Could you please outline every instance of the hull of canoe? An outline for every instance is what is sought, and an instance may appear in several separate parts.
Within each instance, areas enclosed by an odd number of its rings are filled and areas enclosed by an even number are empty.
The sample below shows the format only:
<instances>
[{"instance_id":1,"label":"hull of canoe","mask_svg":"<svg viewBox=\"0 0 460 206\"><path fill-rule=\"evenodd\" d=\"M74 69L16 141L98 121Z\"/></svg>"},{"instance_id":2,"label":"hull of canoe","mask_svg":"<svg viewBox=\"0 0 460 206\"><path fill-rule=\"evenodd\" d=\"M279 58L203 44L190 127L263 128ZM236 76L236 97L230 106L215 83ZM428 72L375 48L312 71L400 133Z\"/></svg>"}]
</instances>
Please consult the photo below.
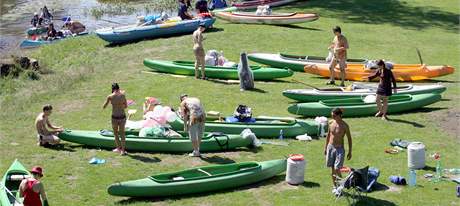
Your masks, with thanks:
<instances>
[{"instance_id":1,"label":"hull of canoe","mask_svg":"<svg viewBox=\"0 0 460 206\"><path fill-rule=\"evenodd\" d=\"M297 120L290 118L266 117L261 118L256 118L256 122L254 123L232 122L234 123L226 122L207 121L205 125L205 132L221 132L227 134L241 134L242 130L249 129L259 138L274 138L279 136L281 129L283 132L283 136L292 138L300 135L307 134L311 136L316 136L318 133L318 125L315 121L311 120ZM183 130L184 125L182 120L178 118L178 119L170 124L174 130L179 131Z\"/></svg>"},{"instance_id":2,"label":"hull of canoe","mask_svg":"<svg viewBox=\"0 0 460 206\"><path fill-rule=\"evenodd\" d=\"M312 56L304 56L285 54L260 53L252 53L247 55L249 60L262 64L267 65L278 68L288 68L294 71L304 72L304 67L311 64L327 64L324 57ZM363 64L368 60L364 59L348 59L348 64L353 63L361 63Z\"/></svg>"},{"instance_id":3,"label":"hull of canoe","mask_svg":"<svg viewBox=\"0 0 460 206\"><path fill-rule=\"evenodd\" d=\"M428 66L412 64L395 64L392 70L396 81L418 81L446 75L450 74L454 72L454 68L450 66ZM345 79L352 81L363 81L369 76L376 72L374 69L365 68L363 64L348 64L346 71ZM304 67L306 73L314 74L322 76L327 78L331 75L327 64L311 64ZM339 68L335 68L335 79L340 79L340 72ZM375 81L379 79L376 77Z\"/></svg>"},{"instance_id":4,"label":"hull of canoe","mask_svg":"<svg viewBox=\"0 0 460 206\"><path fill-rule=\"evenodd\" d=\"M318 102L301 103L292 105L288 107L288 112L304 116L329 116L333 108L343 108L345 111L342 116L369 116L374 115L377 111L376 103L366 103L360 98L353 98L333 100L325 100ZM429 94L407 95L394 95L390 97L388 107L388 113L399 113L417 109L434 103L442 99L440 94L427 93Z\"/></svg>"},{"instance_id":5,"label":"hull of canoe","mask_svg":"<svg viewBox=\"0 0 460 206\"><path fill-rule=\"evenodd\" d=\"M181 153L190 152L192 149L192 143L188 137L176 138L172 137L170 138L157 138L139 137L135 135L128 134L126 137L126 150L131 151L158 152L175 153ZM59 135L59 138L66 141L90 146L111 149L115 148L114 137L112 136L102 136L99 131L67 130ZM222 135L224 136L208 137L204 137L201 142L200 149L201 152L221 151L235 149L241 147L248 147L252 146L253 139L246 139L238 135Z\"/></svg>"},{"instance_id":6,"label":"hull of canoe","mask_svg":"<svg viewBox=\"0 0 460 206\"><path fill-rule=\"evenodd\" d=\"M48 30L48 28L46 27L31 27L33 28L29 28L26 30L26 34L30 36L35 35L39 35L47 32Z\"/></svg>"},{"instance_id":7,"label":"hull of canoe","mask_svg":"<svg viewBox=\"0 0 460 206\"><path fill-rule=\"evenodd\" d=\"M219 170L230 167L236 167L237 170L239 165L246 163L237 163L225 165L209 166L187 170L190 172L201 170L207 172L209 177L180 180L176 181L162 182L155 181L155 176L142 179L118 183L109 186L108 191L109 194L117 196L142 197L172 196L217 191L232 188L234 188L259 182L266 179L273 177L286 170L286 159L280 159L256 163L258 167L252 169L236 171L227 173L220 173ZM171 173L157 175L160 176L169 176L173 177L176 174L184 174L189 173L186 171L184 172Z\"/></svg>"},{"instance_id":8,"label":"hull of canoe","mask_svg":"<svg viewBox=\"0 0 460 206\"><path fill-rule=\"evenodd\" d=\"M26 168L17 160L15 160L6 172L3 177L1 181L0 189L0 205L3 206L11 206L15 205L15 199L5 190L3 186L7 186L5 187L14 194L17 199L20 195L17 195L21 181L20 179L12 180L11 181L10 175L30 176L30 174Z\"/></svg>"},{"instance_id":9,"label":"hull of canoe","mask_svg":"<svg viewBox=\"0 0 460 206\"><path fill-rule=\"evenodd\" d=\"M193 62L177 61L166 61L156 60L144 59L144 65L150 69L156 71L160 72L176 74L181 75L194 76L195 74L194 66ZM254 66L255 67L251 67L253 74L255 80L272 80L272 79L288 77L293 75L293 71L289 70L273 68L262 68ZM206 76L210 78L221 79L239 79L237 67L226 67L210 66L206 66L205 72Z\"/></svg>"},{"instance_id":10,"label":"hull of canoe","mask_svg":"<svg viewBox=\"0 0 460 206\"><path fill-rule=\"evenodd\" d=\"M285 14L277 14L262 16L264 15L256 15L248 13L238 12L220 12L216 13L217 17L233 23L256 24L263 24L282 25L295 24L313 21L317 20L320 17L316 14L303 14L299 13Z\"/></svg>"},{"instance_id":11,"label":"hull of canoe","mask_svg":"<svg viewBox=\"0 0 460 206\"><path fill-rule=\"evenodd\" d=\"M75 36L71 36L64 38L55 39L50 41L42 40L35 40L27 39L22 41L20 45L20 48L31 48L38 47L43 45L55 43L64 40L68 39L85 35L90 34L87 32L82 32Z\"/></svg>"},{"instance_id":12,"label":"hull of canoe","mask_svg":"<svg viewBox=\"0 0 460 206\"><path fill-rule=\"evenodd\" d=\"M258 7L259 6L265 5L269 5L271 7L281 6L287 4L297 1L298 0L255 0L251 1L246 1L235 3L232 4L233 7L236 7L241 10L250 9L254 9Z\"/></svg>"},{"instance_id":13,"label":"hull of canoe","mask_svg":"<svg viewBox=\"0 0 460 206\"><path fill-rule=\"evenodd\" d=\"M196 30L201 22L205 23L206 27L212 26L215 21L215 18L208 18L204 19L197 19L191 20L170 22L162 24L138 27L134 25L133 26L129 26L114 28L106 28L97 30L96 33L100 38L110 43L118 44L140 40L150 38L165 37L182 34L191 33Z\"/></svg>"},{"instance_id":14,"label":"hull of canoe","mask_svg":"<svg viewBox=\"0 0 460 206\"><path fill-rule=\"evenodd\" d=\"M369 84L370 88L366 88L367 86L349 91L344 88L329 88L324 90L308 89L297 89L287 90L283 91L283 95L288 98L302 102L315 102L323 100L334 99L343 99L353 97L360 97L368 95L372 95L376 93L377 85L370 85ZM410 85L398 86L397 94L412 94L410 95L429 93L436 93L440 94L446 90L445 86L438 84L431 85Z\"/></svg>"}]
</instances>

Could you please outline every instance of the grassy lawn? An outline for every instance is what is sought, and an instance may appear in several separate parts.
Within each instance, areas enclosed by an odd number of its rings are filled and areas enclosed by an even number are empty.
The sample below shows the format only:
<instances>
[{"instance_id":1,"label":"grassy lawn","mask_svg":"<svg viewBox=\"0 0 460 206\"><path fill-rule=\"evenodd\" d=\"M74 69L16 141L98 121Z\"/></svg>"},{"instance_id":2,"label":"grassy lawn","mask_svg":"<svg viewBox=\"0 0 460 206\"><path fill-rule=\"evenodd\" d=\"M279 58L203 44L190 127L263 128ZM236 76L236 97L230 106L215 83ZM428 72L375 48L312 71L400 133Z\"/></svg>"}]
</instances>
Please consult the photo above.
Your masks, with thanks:
<instances>
[{"instance_id":1,"label":"grassy lawn","mask_svg":"<svg viewBox=\"0 0 460 206\"><path fill-rule=\"evenodd\" d=\"M146 72L142 62L144 58L172 60L193 60L191 35L145 41L114 47L106 47L107 43L93 35L69 40L28 52L30 56L39 59L41 64L53 72L42 76L41 81L1 80L0 91L0 171L4 171L16 157L27 167L38 165L44 166L45 176L43 180L52 205L263 205L347 205L344 199L336 200L331 194L330 170L326 168L323 153L324 139L302 142L295 140L285 140L290 146L265 145L259 150L243 150L219 153L208 153L204 159L189 158L186 154L132 153L128 156L120 156L108 151L68 143L61 149L48 149L37 147L33 122L43 104L50 103L55 107L51 120L67 128L97 130L110 127L110 110L101 110L104 99L109 94L111 82L118 82L127 93L127 97L138 103L130 108L139 110L144 96L157 96L163 104L178 108L178 95L184 93L201 98L207 109L230 114L238 104L246 104L253 108L255 115L291 116L286 109L291 102L280 93L284 90L304 87L288 78L273 82L256 82L257 91L239 92L239 85L196 80L190 77L182 78L164 74ZM410 0L404 1L335 0L329 1L312 0L295 4L274 10L286 12L300 11L320 13L321 18L317 21L292 27L231 24L218 19L214 31L206 34L205 49L222 50L227 58L237 62L240 52L283 52L296 54L327 55L327 47L332 38L331 28L339 24L350 45L349 57L354 58L366 57L371 59L384 58L400 63L419 63L415 48L420 48L424 62L430 65L448 64L460 69L459 4L455 0L435 1ZM407 177L407 154L388 155L383 151L394 138L423 142L427 148L427 155L437 151L441 153L444 168L460 168L460 141L458 131L448 130L446 125L458 125L460 105L459 71L451 75L435 79L429 83L441 82L448 87L442 101L411 113L391 115L392 121L384 122L376 118L348 118L354 142L353 159L344 163L351 167L362 167L368 165L381 169L380 182L390 188L370 193L359 205L460 205L460 199L455 196L455 184L448 181L433 183L423 178L423 174L435 172L429 169L417 171L417 187L412 188L395 186L387 180L390 175L402 175ZM173 171L202 165L249 161L261 161L280 158L292 153L300 153L306 155L307 163L304 185L290 186L284 182L284 174L256 185L213 193L160 199L132 199L109 196L105 189L114 182L141 178L157 173ZM296 73L293 78L318 86L324 86L325 79L302 73ZM108 160L106 164L96 166L88 164L88 160L95 156ZM427 166L434 168L436 163L427 156Z\"/></svg>"}]
</instances>

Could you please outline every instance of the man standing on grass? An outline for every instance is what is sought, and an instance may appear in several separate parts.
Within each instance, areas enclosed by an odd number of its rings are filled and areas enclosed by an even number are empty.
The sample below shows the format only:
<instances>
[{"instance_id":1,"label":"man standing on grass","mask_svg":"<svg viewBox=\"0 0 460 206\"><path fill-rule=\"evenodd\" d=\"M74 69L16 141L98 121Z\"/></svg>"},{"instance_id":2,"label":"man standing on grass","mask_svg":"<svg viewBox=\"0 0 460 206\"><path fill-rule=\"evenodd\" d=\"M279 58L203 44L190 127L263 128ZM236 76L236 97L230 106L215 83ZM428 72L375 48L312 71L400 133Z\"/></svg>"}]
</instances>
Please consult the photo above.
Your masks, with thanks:
<instances>
[{"instance_id":1,"label":"man standing on grass","mask_svg":"<svg viewBox=\"0 0 460 206\"><path fill-rule=\"evenodd\" d=\"M49 119L48 119L51 114L53 109L51 105L48 104L43 107L43 112L42 112L36 117L35 124L38 136L38 145L41 146L46 146L49 144L54 145L59 144L60 140L57 136L59 133L63 131L62 127L55 126L50 123Z\"/></svg>"},{"instance_id":2,"label":"man standing on grass","mask_svg":"<svg viewBox=\"0 0 460 206\"><path fill-rule=\"evenodd\" d=\"M326 143L324 149L324 153L326 156L326 163L327 167L331 167L331 175L333 183L333 188L332 193L337 194L336 176L341 177L340 168L343 167L345 151L344 146L344 136L347 135L348 147L349 151L347 155L347 160L350 160L352 157L352 140L348 124L342 120L342 116L343 112L341 108L334 108L332 111L332 119L329 123L329 127L328 132L326 139Z\"/></svg>"},{"instance_id":3,"label":"man standing on grass","mask_svg":"<svg viewBox=\"0 0 460 206\"><path fill-rule=\"evenodd\" d=\"M205 122L206 116L204 108L199 99L194 97L189 97L185 94L180 95L180 113L184 121L184 131L188 133L192 143L193 151L189 156L196 157L200 157L200 145L203 135L205 128Z\"/></svg>"},{"instance_id":4,"label":"man standing on grass","mask_svg":"<svg viewBox=\"0 0 460 206\"><path fill-rule=\"evenodd\" d=\"M341 84L340 86L344 87L345 73L346 67L347 67L346 63L347 57L347 49L349 48L347 39L341 33L341 27L337 26L333 28L334 38L332 43L328 48L330 51L331 49L333 53L333 57L331 62L329 66L330 72L330 79L328 83L326 84L330 84L334 85L335 83L334 78L335 80L335 72L334 70L338 63L340 70Z\"/></svg>"}]
</instances>

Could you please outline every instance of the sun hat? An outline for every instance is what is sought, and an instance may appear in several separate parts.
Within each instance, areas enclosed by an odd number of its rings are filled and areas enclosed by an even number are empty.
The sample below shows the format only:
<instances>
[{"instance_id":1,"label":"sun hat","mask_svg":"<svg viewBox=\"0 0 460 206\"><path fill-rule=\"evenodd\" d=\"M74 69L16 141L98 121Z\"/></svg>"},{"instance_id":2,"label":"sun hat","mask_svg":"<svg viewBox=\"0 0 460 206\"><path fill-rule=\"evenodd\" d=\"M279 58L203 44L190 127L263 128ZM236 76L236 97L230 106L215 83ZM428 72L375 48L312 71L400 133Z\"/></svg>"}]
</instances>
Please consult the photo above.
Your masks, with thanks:
<instances>
[{"instance_id":1,"label":"sun hat","mask_svg":"<svg viewBox=\"0 0 460 206\"><path fill-rule=\"evenodd\" d=\"M160 104L160 101L153 97L145 97L145 100L147 100L147 102L151 104L158 105Z\"/></svg>"},{"instance_id":2,"label":"sun hat","mask_svg":"<svg viewBox=\"0 0 460 206\"><path fill-rule=\"evenodd\" d=\"M37 166L35 166L35 168L34 166L30 172L36 174L41 175L39 176L43 176L43 171L41 167Z\"/></svg>"}]
</instances>

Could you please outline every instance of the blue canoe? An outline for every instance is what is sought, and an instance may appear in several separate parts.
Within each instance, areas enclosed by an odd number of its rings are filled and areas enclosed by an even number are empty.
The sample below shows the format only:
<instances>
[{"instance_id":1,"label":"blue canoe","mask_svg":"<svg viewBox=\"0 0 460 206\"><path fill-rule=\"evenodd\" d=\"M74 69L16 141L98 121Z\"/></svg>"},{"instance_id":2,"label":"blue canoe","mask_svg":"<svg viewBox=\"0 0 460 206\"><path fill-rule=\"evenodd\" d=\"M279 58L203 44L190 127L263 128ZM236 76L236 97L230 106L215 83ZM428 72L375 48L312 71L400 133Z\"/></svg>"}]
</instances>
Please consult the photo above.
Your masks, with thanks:
<instances>
[{"instance_id":1,"label":"blue canoe","mask_svg":"<svg viewBox=\"0 0 460 206\"><path fill-rule=\"evenodd\" d=\"M53 43L58 42L61 40L67 39L84 35L89 34L88 32L84 32L80 33L75 36L70 36L63 38L57 38L53 40L35 40L27 39L22 41L20 45L20 48L31 48Z\"/></svg>"},{"instance_id":2,"label":"blue canoe","mask_svg":"<svg viewBox=\"0 0 460 206\"><path fill-rule=\"evenodd\" d=\"M206 18L204 19L198 19L179 21L171 21L161 24L142 26L133 25L114 28L107 28L96 30L96 34L102 39L110 43L118 44L123 43L149 38L153 38L169 36L187 33L191 33L196 30L201 22L205 23L206 27L212 26L215 21L215 18Z\"/></svg>"}]
</instances>

